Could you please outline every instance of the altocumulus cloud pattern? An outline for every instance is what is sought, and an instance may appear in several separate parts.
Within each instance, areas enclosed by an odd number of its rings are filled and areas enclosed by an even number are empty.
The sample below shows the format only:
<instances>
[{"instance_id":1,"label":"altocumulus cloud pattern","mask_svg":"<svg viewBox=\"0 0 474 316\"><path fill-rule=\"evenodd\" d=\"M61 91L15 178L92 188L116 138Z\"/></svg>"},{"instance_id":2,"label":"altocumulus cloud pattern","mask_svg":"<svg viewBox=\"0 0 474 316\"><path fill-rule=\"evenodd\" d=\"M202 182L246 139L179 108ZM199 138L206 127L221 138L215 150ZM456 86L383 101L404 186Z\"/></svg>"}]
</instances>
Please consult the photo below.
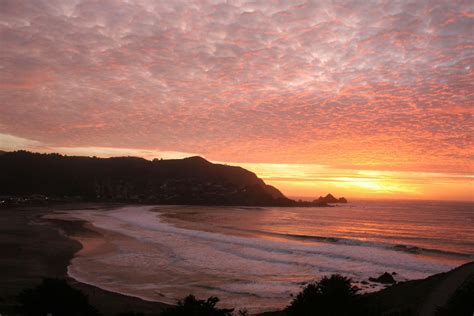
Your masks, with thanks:
<instances>
[{"instance_id":1,"label":"altocumulus cloud pattern","mask_svg":"<svg viewBox=\"0 0 474 316\"><path fill-rule=\"evenodd\" d=\"M116 146L202 153L213 160L231 161L329 164L341 166L456 172L473 171L474 47L474 3L470 1L191 1L102 0L20 1L1 0L0 5L0 133L17 136L53 146Z\"/></svg>"}]
</instances>

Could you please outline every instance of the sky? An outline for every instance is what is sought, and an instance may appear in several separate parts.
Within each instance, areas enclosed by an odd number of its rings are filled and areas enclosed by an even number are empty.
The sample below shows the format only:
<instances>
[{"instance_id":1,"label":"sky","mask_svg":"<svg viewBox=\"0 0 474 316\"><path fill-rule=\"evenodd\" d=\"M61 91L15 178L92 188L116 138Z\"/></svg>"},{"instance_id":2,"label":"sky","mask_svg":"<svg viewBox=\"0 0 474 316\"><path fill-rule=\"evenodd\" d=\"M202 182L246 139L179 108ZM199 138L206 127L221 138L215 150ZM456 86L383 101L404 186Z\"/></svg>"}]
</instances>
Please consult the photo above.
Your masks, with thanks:
<instances>
[{"instance_id":1,"label":"sky","mask_svg":"<svg viewBox=\"0 0 474 316\"><path fill-rule=\"evenodd\" d=\"M60 0L0 0L0 150L24 149L42 152L101 156L134 155L149 158L177 158L198 154L211 161L244 166L291 196L311 197L328 193L356 197L474 200L474 5L473 1L305 1L262 0L256 1Z\"/></svg>"}]
</instances>

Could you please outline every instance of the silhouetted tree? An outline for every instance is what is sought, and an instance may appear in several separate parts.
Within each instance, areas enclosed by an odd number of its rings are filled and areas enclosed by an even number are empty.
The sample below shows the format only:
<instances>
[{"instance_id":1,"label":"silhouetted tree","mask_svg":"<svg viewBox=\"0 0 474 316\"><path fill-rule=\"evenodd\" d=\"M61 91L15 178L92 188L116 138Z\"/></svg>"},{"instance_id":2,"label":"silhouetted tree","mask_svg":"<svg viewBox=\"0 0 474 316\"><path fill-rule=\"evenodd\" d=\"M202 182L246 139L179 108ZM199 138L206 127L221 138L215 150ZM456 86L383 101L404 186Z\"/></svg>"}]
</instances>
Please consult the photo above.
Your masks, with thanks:
<instances>
[{"instance_id":1,"label":"silhouetted tree","mask_svg":"<svg viewBox=\"0 0 474 316\"><path fill-rule=\"evenodd\" d=\"M361 307L359 305L358 288L351 285L351 279L338 275L333 275L330 277L324 277L321 281L308 284L293 300L286 310L287 315L292 316L302 316L325 315L331 316L356 315L360 313Z\"/></svg>"},{"instance_id":2,"label":"silhouetted tree","mask_svg":"<svg viewBox=\"0 0 474 316\"><path fill-rule=\"evenodd\" d=\"M57 279L43 279L42 283L35 288L23 290L19 296L21 307L22 315L27 316L45 316L49 315L58 316L94 316L99 315L98 311L88 303L88 298L80 291L69 286L66 281Z\"/></svg>"},{"instance_id":3,"label":"silhouetted tree","mask_svg":"<svg viewBox=\"0 0 474 316\"><path fill-rule=\"evenodd\" d=\"M220 301L217 297L210 297L206 300L198 300L194 295L190 295L179 301L178 302L177 306L169 308L162 313L161 316L231 316L234 309L219 309L214 306Z\"/></svg>"}]
</instances>

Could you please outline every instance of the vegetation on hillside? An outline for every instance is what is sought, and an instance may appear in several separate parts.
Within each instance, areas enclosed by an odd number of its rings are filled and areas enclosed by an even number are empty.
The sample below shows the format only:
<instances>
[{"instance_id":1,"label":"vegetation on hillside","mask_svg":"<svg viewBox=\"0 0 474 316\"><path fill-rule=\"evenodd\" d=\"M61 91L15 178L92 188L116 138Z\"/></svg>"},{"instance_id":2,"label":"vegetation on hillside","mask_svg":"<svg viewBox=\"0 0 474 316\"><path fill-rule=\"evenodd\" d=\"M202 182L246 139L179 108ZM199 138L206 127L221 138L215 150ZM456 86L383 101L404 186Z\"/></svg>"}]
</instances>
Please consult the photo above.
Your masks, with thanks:
<instances>
[{"instance_id":1,"label":"vegetation on hillside","mask_svg":"<svg viewBox=\"0 0 474 316\"><path fill-rule=\"evenodd\" d=\"M160 316L222 316L231 316L234 309L220 309L215 306L220 300L216 297L210 297L206 300L198 300L194 295L190 295L179 301L176 306L169 308L163 312L162 312Z\"/></svg>"},{"instance_id":2,"label":"vegetation on hillside","mask_svg":"<svg viewBox=\"0 0 474 316\"><path fill-rule=\"evenodd\" d=\"M87 201L106 201L163 204L231 205L266 206L298 206L299 202L286 198L278 189L266 184L252 172L239 167L212 163L200 157L192 157L183 159L163 160L156 159L151 161L135 157L100 158L92 157L73 157L56 154L40 154L21 151L0 154L0 192L5 196L19 196L40 195L47 198L72 199ZM327 205L323 202L306 202L307 206L316 206Z\"/></svg>"},{"instance_id":3,"label":"vegetation on hillside","mask_svg":"<svg viewBox=\"0 0 474 316\"><path fill-rule=\"evenodd\" d=\"M293 299L289 305L281 312L265 313L265 315L308 316L318 315L327 316L362 315L381 315L386 313L381 310L374 309L373 303L370 299L375 293L368 296L359 294L358 288L352 285L351 279L338 275L323 278L319 281L307 284ZM7 315L28 316L99 316L99 312L89 304L88 299L82 292L71 287L66 281L57 279L44 279L38 286L22 291L18 297L17 306ZM210 297L205 300L197 299L194 295L189 295L178 302L173 306L160 313L149 314L138 311L125 311L115 316L232 316L248 316L247 311L222 308L216 307L219 301L218 297ZM472 298L474 294L474 280L469 279L455 293L444 307L439 308L436 315L440 316L449 315L471 316L474 311L474 304ZM396 315L414 315L413 311L406 310Z\"/></svg>"},{"instance_id":4,"label":"vegetation on hillside","mask_svg":"<svg viewBox=\"0 0 474 316\"><path fill-rule=\"evenodd\" d=\"M324 277L318 282L314 282L309 284L297 295L286 309L287 316L311 316L315 315L330 316L358 315L362 314L363 308L362 300L358 294L358 288L352 285L351 279L338 275L332 275L329 277Z\"/></svg>"}]
</instances>

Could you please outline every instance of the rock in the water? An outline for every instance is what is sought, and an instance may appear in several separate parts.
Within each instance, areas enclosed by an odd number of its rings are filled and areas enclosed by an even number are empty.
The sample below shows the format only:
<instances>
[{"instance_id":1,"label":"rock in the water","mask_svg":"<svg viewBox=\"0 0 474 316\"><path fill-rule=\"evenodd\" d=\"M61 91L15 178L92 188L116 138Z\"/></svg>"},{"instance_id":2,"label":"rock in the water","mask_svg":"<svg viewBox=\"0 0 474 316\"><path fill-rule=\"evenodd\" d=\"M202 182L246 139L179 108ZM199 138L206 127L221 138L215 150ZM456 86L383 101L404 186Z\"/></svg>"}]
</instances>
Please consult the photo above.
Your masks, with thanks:
<instances>
[{"instance_id":1,"label":"rock in the water","mask_svg":"<svg viewBox=\"0 0 474 316\"><path fill-rule=\"evenodd\" d=\"M313 201L314 202L322 202L330 204L335 203L347 203L347 199L343 198L345 197L338 198L340 199L335 198L332 194L328 193L325 197L320 196L318 199Z\"/></svg>"},{"instance_id":2,"label":"rock in the water","mask_svg":"<svg viewBox=\"0 0 474 316\"><path fill-rule=\"evenodd\" d=\"M369 279L371 282L375 282L385 284L392 284L396 283L396 282L392 275L387 272L385 272L377 278L370 277Z\"/></svg>"}]
</instances>

